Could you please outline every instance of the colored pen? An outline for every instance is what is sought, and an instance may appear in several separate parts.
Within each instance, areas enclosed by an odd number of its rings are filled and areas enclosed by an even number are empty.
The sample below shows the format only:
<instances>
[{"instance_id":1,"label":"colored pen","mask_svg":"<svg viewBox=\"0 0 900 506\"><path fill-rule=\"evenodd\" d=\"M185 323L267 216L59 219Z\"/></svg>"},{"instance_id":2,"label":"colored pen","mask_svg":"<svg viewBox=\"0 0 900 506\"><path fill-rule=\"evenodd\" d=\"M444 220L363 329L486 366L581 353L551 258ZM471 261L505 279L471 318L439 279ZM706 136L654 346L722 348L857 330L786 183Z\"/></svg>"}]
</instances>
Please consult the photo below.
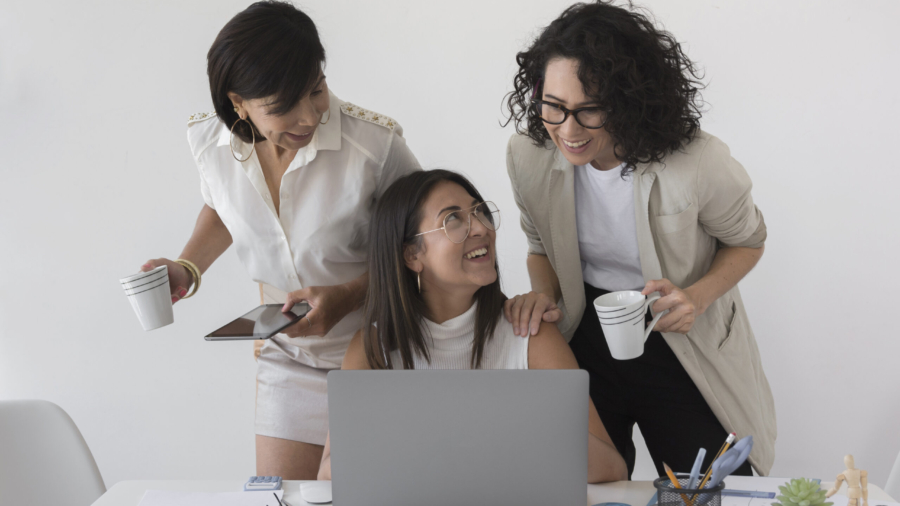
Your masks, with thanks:
<instances>
[{"instance_id":1,"label":"colored pen","mask_svg":"<svg viewBox=\"0 0 900 506\"><path fill-rule=\"evenodd\" d=\"M734 441L736 437L736 433L732 432L728 436L724 444L715 457L712 461L701 482L698 487L699 489L703 488L711 477L712 467L712 462L714 462L723 454L727 451L730 446ZM693 498L692 499L696 498L696 494Z\"/></svg>"},{"instance_id":2,"label":"colored pen","mask_svg":"<svg viewBox=\"0 0 900 506\"><path fill-rule=\"evenodd\" d=\"M702 465L703 460L706 454L706 450L704 448L700 448L692 468L690 475L689 483L687 487L689 489L693 489L697 484L699 477L700 469Z\"/></svg>"},{"instance_id":3,"label":"colored pen","mask_svg":"<svg viewBox=\"0 0 900 506\"><path fill-rule=\"evenodd\" d=\"M675 476L671 469L667 464L663 463L664 469L674 487L677 489L681 489L682 488L678 480ZM680 494L686 506L693 506L692 501L684 494Z\"/></svg>"}]
</instances>

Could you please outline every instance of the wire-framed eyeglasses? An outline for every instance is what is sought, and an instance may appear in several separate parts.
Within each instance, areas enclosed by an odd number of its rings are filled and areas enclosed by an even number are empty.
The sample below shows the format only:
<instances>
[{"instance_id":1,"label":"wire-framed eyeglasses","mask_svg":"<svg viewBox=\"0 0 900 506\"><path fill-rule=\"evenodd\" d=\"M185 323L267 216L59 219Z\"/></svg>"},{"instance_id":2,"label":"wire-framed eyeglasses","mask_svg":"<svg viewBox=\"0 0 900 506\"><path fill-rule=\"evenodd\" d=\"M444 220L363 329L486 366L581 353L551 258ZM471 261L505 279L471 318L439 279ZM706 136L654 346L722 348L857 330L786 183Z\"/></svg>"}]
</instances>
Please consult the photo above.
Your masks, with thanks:
<instances>
[{"instance_id":1,"label":"wire-framed eyeglasses","mask_svg":"<svg viewBox=\"0 0 900 506\"><path fill-rule=\"evenodd\" d=\"M609 115L600 107L586 107L570 110L561 105L543 100L533 100L532 105L537 115L545 122L550 124L557 125L564 123L570 114L574 116L577 123L585 128L592 129L598 129L603 127L607 121Z\"/></svg>"},{"instance_id":2,"label":"wire-framed eyeglasses","mask_svg":"<svg viewBox=\"0 0 900 506\"><path fill-rule=\"evenodd\" d=\"M443 227L415 234L415 237L436 231L443 230L450 241L457 244L463 243L469 235L471 228L471 216L474 214L483 225L490 230L498 230L500 223L500 212L496 205L490 201L486 201L470 208L451 212L446 215L443 220ZM466 219L462 220L465 214Z\"/></svg>"}]
</instances>

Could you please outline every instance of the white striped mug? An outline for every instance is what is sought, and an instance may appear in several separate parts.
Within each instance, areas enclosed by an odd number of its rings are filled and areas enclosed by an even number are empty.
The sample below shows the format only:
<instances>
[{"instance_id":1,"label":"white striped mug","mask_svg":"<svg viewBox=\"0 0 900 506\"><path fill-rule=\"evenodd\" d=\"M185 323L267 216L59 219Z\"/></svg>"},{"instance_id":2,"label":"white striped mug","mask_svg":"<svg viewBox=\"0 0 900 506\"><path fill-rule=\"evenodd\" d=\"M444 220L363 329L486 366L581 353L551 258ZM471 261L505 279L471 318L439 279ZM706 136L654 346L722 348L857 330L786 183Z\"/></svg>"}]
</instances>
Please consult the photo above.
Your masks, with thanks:
<instances>
[{"instance_id":1,"label":"white striped mug","mask_svg":"<svg viewBox=\"0 0 900 506\"><path fill-rule=\"evenodd\" d=\"M647 308L661 296L657 292L649 298L637 291L618 291L606 294L596 298L593 303L610 351L613 358L620 360L627 360L636 358L642 355L644 348L644 344L659 319L665 312L657 313L648 325L644 325Z\"/></svg>"},{"instance_id":2,"label":"white striped mug","mask_svg":"<svg viewBox=\"0 0 900 506\"><path fill-rule=\"evenodd\" d=\"M149 331L171 324L174 320L167 266L163 265L146 272L142 272L120 279L120 283L134 310L144 330Z\"/></svg>"}]
</instances>

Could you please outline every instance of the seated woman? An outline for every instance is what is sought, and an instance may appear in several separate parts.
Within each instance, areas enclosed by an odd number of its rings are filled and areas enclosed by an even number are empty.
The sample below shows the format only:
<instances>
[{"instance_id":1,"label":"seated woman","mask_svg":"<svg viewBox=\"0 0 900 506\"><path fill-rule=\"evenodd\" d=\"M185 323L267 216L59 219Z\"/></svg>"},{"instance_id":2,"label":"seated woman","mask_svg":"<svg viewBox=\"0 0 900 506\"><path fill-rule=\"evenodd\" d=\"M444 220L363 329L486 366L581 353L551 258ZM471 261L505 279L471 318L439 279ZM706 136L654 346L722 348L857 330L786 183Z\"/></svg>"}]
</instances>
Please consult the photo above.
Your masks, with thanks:
<instances>
[{"instance_id":1,"label":"seated woman","mask_svg":"<svg viewBox=\"0 0 900 506\"><path fill-rule=\"evenodd\" d=\"M356 333L343 360L342 369L578 369L576 359L555 325L545 323L537 334L524 338L515 335L511 324L502 316L505 296L501 291L496 261L495 239L501 216L493 203L487 202L465 177L445 169L411 173L395 181L377 203L370 226L369 281L363 329ZM592 403L589 398L588 479L591 483L626 479L626 464L613 445ZM331 479L330 443L327 439L318 479Z\"/></svg>"}]
</instances>

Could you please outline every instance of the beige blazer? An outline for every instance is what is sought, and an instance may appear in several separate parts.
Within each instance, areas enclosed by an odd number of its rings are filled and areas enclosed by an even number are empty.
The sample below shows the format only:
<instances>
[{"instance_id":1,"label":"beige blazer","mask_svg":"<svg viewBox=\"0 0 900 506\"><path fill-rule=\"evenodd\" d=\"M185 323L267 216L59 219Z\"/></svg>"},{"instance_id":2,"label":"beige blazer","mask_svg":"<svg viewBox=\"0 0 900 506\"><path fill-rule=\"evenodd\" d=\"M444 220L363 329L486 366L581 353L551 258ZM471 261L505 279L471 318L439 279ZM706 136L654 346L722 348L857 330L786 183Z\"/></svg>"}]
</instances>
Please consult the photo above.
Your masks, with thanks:
<instances>
[{"instance_id":1,"label":"beige blazer","mask_svg":"<svg viewBox=\"0 0 900 506\"><path fill-rule=\"evenodd\" d=\"M751 180L741 164L731 157L728 147L717 138L702 131L684 150L667 156L664 163L639 164L633 175L635 218L644 281L666 278L679 287L688 287L707 273L719 246L762 247L767 230L762 215L751 199ZM761 363L759 352L737 285L709 306L686 335L675 333L662 334L727 432L754 436L754 447L748 460L760 475L767 475L774 461L776 419L773 397ZM507 166L515 198L521 213L521 226L528 238L529 254L547 255L556 273L562 290L560 330L569 341L578 326L586 306L584 291L576 224L574 168L551 142L540 148L524 135L514 135L508 143Z\"/></svg>"}]
</instances>

